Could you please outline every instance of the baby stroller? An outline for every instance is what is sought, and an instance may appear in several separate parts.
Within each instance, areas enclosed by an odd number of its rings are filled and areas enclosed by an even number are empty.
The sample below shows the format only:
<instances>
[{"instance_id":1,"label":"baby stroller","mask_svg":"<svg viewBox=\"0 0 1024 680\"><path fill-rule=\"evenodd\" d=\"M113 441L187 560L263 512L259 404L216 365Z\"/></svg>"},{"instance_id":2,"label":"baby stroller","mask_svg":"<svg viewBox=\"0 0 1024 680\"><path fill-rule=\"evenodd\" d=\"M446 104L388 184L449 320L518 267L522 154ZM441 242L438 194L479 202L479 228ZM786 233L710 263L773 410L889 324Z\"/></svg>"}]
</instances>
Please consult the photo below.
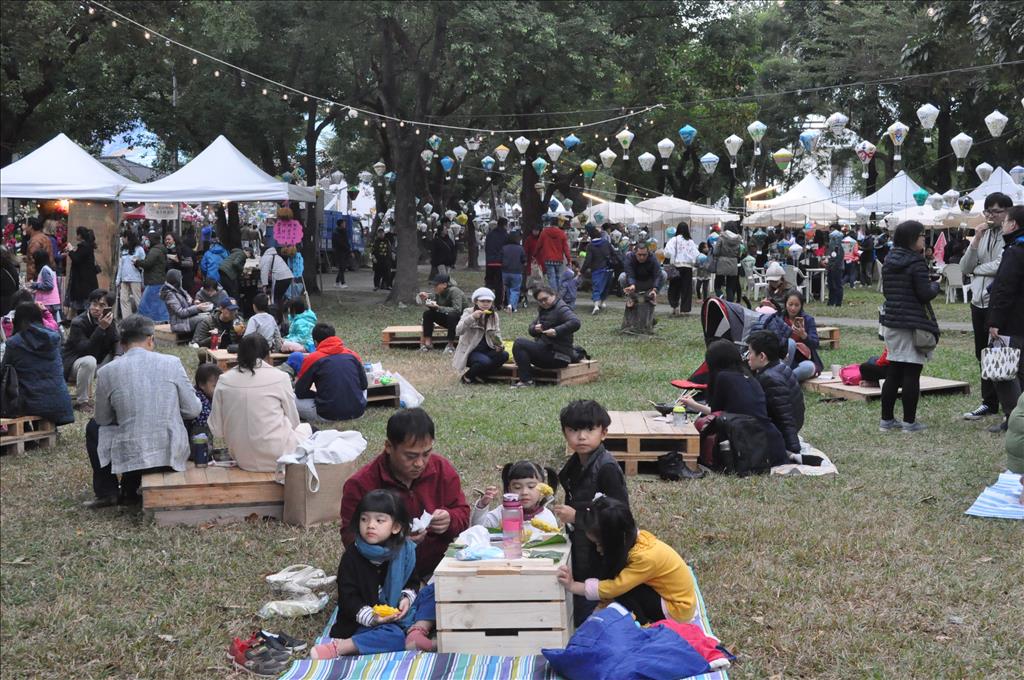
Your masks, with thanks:
<instances>
[{"instance_id":1,"label":"baby stroller","mask_svg":"<svg viewBox=\"0 0 1024 680\"><path fill-rule=\"evenodd\" d=\"M759 318L759 314L739 303L729 302L722 298L710 297L702 304L701 321L706 345L718 339L725 339L745 347L746 339ZM708 369L704 362L687 380L673 380L672 384L680 389L701 390L706 389Z\"/></svg>"}]
</instances>

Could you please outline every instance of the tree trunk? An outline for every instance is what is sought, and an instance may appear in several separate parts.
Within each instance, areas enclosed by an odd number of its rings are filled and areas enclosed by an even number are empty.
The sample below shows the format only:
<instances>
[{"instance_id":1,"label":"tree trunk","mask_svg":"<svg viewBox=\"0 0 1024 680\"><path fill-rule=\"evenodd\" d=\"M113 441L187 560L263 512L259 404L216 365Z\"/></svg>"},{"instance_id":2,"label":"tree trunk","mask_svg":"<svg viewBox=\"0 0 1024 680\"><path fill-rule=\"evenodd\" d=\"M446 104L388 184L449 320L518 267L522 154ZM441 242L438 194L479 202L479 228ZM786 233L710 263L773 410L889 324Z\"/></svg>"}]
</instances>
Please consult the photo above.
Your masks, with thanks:
<instances>
[{"instance_id":1,"label":"tree trunk","mask_svg":"<svg viewBox=\"0 0 1024 680\"><path fill-rule=\"evenodd\" d=\"M951 178L954 172L956 160L954 156L947 152L950 148L950 141L955 134L951 115L947 113L954 105L953 100L947 99L937 120L936 128L939 157L935 165L934 185L938 193L943 193L951 188L952 184Z\"/></svg>"},{"instance_id":2,"label":"tree trunk","mask_svg":"<svg viewBox=\"0 0 1024 680\"><path fill-rule=\"evenodd\" d=\"M540 226L544 210L540 196L535 187L539 179L531 164L532 160L536 157L536 153L528 151L527 162L522 174L522 188L520 196L520 202L522 213L523 233L528 234L535 227Z\"/></svg>"},{"instance_id":3,"label":"tree trunk","mask_svg":"<svg viewBox=\"0 0 1024 680\"><path fill-rule=\"evenodd\" d=\"M394 212L397 241L397 266L392 290L387 298L388 302L401 302L412 303L418 290L418 266L419 252L415 210L415 192L417 184L413 179L420 168L418 137L413 137L411 131L395 132L390 138L392 162L398 177L396 183ZM400 130L409 130L408 126Z\"/></svg>"}]
</instances>

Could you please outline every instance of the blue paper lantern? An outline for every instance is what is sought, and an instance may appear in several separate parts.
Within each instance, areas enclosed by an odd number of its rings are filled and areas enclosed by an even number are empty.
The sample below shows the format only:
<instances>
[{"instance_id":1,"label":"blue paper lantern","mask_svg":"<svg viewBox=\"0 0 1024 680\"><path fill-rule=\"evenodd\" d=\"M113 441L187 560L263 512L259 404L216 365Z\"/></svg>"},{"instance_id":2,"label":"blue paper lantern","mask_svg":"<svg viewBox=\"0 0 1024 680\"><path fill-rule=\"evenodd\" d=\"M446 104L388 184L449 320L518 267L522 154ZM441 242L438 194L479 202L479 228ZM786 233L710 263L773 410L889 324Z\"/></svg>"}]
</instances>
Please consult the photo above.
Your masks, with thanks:
<instances>
[{"instance_id":1,"label":"blue paper lantern","mask_svg":"<svg viewBox=\"0 0 1024 680\"><path fill-rule=\"evenodd\" d=\"M688 124L680 128L678 131L679 136L684 146L685 147L689 147L695 139L697 135L697 129Z\"/></svg>"},{"instance_id":2,"label":"blue paper lantern","mask_svg":"<svg viewBox=\"0 0 1024 680\"><path fill-rule=\"evenodd\" d=\"M448 156L444 156L440 161L440 163L445 172L449 172L454 167L455 163L454 159Z\"/></svg>"},{"instance_id":3,"label":"blue paper lantern","mask_svg":"<svg viewBox=\"0 0 1024 680\"><path fill-rule=\"evenodd\" d=\"M563 139L563 144L566 150L570 150L579 144L581 140L573 134L571 133Z\"/></svg>"}]
</instances>

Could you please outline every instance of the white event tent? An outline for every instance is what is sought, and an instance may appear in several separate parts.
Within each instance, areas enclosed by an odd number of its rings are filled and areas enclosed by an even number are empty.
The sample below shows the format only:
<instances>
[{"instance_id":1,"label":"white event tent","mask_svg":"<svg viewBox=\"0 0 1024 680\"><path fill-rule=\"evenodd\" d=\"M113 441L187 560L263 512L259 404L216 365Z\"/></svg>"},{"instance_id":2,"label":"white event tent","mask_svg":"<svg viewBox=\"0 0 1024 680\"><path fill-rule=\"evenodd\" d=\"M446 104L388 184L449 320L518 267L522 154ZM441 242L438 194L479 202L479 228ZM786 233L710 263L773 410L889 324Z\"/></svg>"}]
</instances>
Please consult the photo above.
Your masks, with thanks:
<instances>
[{"instance_id":1,"label":"white event tent","mask_svg":"<svg viewBox=\"0 0 1024 680\"><path fill-rule=\"evenodd\" d=\"M852 222L856 220L856 213L833 202L831 192L820 180L812 175L806 175L797 185L783 195L764 201L748 201L749 208L759 211L744 219L744 226L768 226L780 223L799 224L808 220L820 223L836 222Z\"/></svg>"},{"instance_id":2,"label":"white event tent","mask_svg":"<svg viewBox=\"0 0 1024 680\"><path fill-rule=\"evenodd\" d=\"M751 200L747 202L748 208L752 210L763 210L790 205L796 203L805 203L822 200L832 201L833 197L831 191L815 175L807 174L794 186L788 191L772 199L760 200Z\"/></svg>"},{"instance_id":3,"label":"white event tent","mask_svg":"<svg viewBox=\"0 0 1024 680\"><path fill-rule=\"evenodd\" d=\"M1001 192L1009 196L1016 205L1024 204L1024 186L1016 184L1008 172L1001 167L997 167L988 179L968 194L975 202L972 212L980 213L983 209L984 200L990 193Z\"/></svg>"},{"instance_id":4,"label":"white event tent","mask_svg":"<svg viewBox=\"0 0 1024 680\"><path fill-rule=\"evenodd\" d=\"M689 226L692 238L696 240L705 240L712 225L740 219L738 215L715 208L694 203L673 196L660 196L636 203L638 214L637 223L647 225L648 230L653 234L659 232L663 234L670 227L674 227L680 222L686 222Z\"/></svg>"},{"instance_id":5,"label":"white event tent","mask_svg":"<svg viewBox=\"0 0 1024 680\"><path fill-rule=\"evenodd\" d=\"M902 170L895 177L874 193L866 197L859 204L869 211L881 214L890 213L912 207L917 205L913 195L922 188Z\"/></svg>"},{"instance_id":6,"label":"white event tent","mask_svg":"<svg viewBox=\"0 0 1024 680\"><path fill-rule=\"evenodd\" d=\"M290 200L311 203L317 201L315 188L291 184L273 177L257 167L221 134L204 150L181 169L163 178L150 183L135 185L125 190L119 198L123 201L159 201L166 202L279 201Z\"/></svg>"},{"instance_id":7,"label":"white event tent","mask_svg":"<svg viewBox=\"0 0 1024 680\"><path fill-rule=\"evenodd\" d=\"M115 172L94 158L62 132L45 144L26 156L0 170L0 195L5 199L89 199L101 201L116 201L126 187L132 188L139 185Z\"/></svg>"},{"instance_id":8,"label":"white event tent","mask_svg":"<svg viewBox=\"0 0 1024 680\"><path fill-rule=\"evenodd\" d=\"M587 220L599 225L608 222L623 224L640 223L645 216L632 204L627 200L622 203L609 201L593 204L584 211Z\"/></svg>"}]
</instances>

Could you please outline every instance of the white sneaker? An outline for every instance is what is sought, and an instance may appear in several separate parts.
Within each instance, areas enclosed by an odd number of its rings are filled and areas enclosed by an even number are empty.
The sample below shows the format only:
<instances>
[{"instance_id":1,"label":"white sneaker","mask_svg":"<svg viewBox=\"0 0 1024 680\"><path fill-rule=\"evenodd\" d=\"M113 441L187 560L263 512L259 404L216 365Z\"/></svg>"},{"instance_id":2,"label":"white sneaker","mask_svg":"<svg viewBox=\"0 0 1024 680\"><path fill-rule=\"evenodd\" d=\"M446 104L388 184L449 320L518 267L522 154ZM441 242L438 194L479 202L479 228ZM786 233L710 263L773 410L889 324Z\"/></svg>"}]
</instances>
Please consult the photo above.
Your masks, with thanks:
<instances>
[{"instance_id":1,"label":"white sneaker","mask_svg":"<svg viewBox=\"0 0 1024 680\"><path fill-rule=\"evenodd\" d=\"M341 289L346 289L350 287L346 284L342 284L339 286L337 286Z\"/></svg>"},{"instance_id":2,"label":"white sneaker","mask_svg":"<svg viewBox=\"0 0 1024 680\"><path fill-rule=\"evenodd\" d=\"M598 315L601 309L600 303L595 303L592 311L592 315Z\"/></svg>"}]
</instances>

